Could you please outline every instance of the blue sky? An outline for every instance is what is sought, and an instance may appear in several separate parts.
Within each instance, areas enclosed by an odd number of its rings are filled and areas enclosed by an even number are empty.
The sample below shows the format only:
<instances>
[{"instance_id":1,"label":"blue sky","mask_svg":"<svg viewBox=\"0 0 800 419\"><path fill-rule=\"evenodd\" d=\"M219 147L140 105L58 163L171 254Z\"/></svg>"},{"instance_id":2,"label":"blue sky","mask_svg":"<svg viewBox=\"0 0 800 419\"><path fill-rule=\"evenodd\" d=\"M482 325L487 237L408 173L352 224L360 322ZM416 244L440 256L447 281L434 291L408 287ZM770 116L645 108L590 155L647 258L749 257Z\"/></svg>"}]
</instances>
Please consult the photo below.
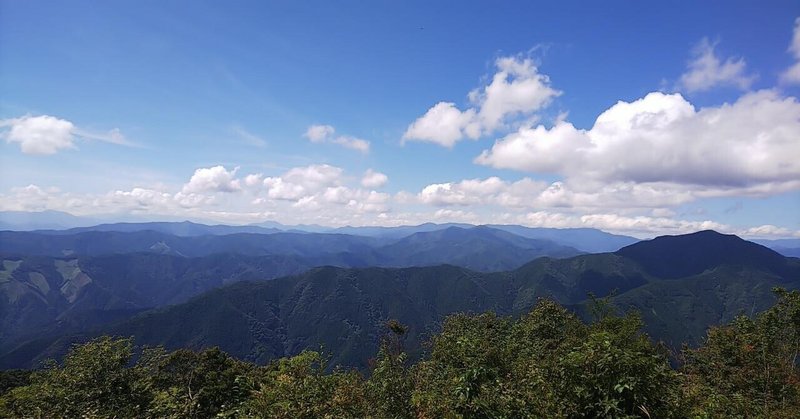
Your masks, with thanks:
<instances>
[{"instance_id":1,"label":"blue sky","mask_svg":"<svg viewBox=\"0 0 800 419\"><path fill-rule=\"evenodd\" d=\"M53 210L126 219L186 219L232 223L262 222L381 225L454 221L560 227L592 227L641 236L710 228L751 236L790 237L800 232L800 106L797 101L800 85L800 38L794 37L800 3L790 1L746 2L241 2L23 2L0 0L0 181L0 210Z\"/></svg>"}]
</instances>

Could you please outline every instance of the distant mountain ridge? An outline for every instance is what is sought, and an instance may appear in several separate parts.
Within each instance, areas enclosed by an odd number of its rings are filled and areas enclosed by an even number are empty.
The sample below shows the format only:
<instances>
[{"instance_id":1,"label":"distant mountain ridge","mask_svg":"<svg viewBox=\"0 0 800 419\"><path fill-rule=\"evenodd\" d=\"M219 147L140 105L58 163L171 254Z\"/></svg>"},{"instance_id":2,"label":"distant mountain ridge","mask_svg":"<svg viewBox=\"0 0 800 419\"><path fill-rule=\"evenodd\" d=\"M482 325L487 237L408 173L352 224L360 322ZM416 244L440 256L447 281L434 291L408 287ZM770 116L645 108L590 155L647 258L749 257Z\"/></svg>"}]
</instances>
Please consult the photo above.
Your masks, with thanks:
<instances>
[{"instance_id":1,"label":"distant mountain ridge","mask_svg":"<svg viewBox=\"0 0 800 419\"><path fill-rule=\"evenodd\" d=\"M220 235L181 236L150 230L123 232L114 231L18 232L8 231L0 232L0 253L12 255L33 255L59 257L70 256L97 256L111 254L146 252L191 257L198 257L221 253L232 253L255 256L264 255L280 255L295 256L320 263L341 266L416 266L448 263L483 271L515 269L533 258L544 256L565 257L580 254L578 250L546 240L529 239L486 227L450 227L443 230L416 233L404 238L396 239L328 233L273 232L269 234L239 233ZM175 230L175 225L169 224L170 229Z\"/></svg>"},{"instance_id":2,"label":"distant mountain ridge","mask_svg":"<svg viewBox=\"0 0 800 419\"><path fill-rule=\"evenodd\" d=\"M447 223L441 224L429 223L389 227L382 226L340 227L327 227L313 224L299 225L286 225L272 221L243 225L211 225L188 221L130 222L103 223L100 219L89 217L78 217L65 212L55 211L28 212L22 211L0 211L0 230L19 231L35 231L55 234L72 233L88 231L111 231L128 232L150 230L183 236L218 235L245 233L270 234L278 231L320 233L333 233L394 239L398 239L415 233L441 230L450 227L470 228L477 225L459 223ZM565 246L573 247L584 252L593 253L615 251L639 240L633 237L613 234L590 228L537 228L515 225L489 224L487 226L529 238L551 240ZM768 247L786 256L800 257L800 239L757 239L752 241Z\"/></svg>"},{"instance_id":3,"label":"distant mountain ridge","mask_svg":"<svg viewBox=\"0 0 800 419\"><path fill-rule=\"evenodd\" d=\"M697 343L708 326L730 320L735 314L760 312L774 302L771 287L800 288L800 260L784 257L764 247L735 237L708 231L684 236L662 237L628 246L615 253L581 255L565 259L539 258L510 272L480 273L452 265L409 268L315 268L300 274L271 281L245 281L204 293L184 303L145 312L85 334L33 339L4 349L0 357L1 366L25 366L62 352L68 343L100 333L135 336L139 344L162 344L170 348L186 347L197 349L216 345L238 357L260 362L297 353L303 349L324 347L326 352L335 355L332 363L363 368L376 349L384 320L394 317L410 327L407 344L415 355L421 352L421 344L447 313L492 311L514 315L526 312L541 297L550 297L583 313L588 293L609 297L621 309L635 308L641 312L648 333L677 349L681 342Z\"/></svg>"},{"instance_id":4,"label":"distant mountain ridge","mask_svg":"<svg viewBox=\"0 0 800 419\"><path fill-rule=\"evenodd\" d=\"M37 213L13 212L0 212L0 230L33 232L42 234L65 235L87 232L129 232L152 231L179 236L225 235L242 233L261 234L272 234L282 232L299 233L340 234L370 237L387 240L397 240L416 233L440 231L452 227L467 229L481 226L459 223L446 223L442 224L426 223L414 226L410 225L391 227L343 227L333 228L314 225L303 225L289 226L274 222L269 222L247 225L209 225L187 221L177 222L124 222L99 224L91 219L53 211ZM639 240L635 238L611 234L596 229L580 228L573 229L535 228L511 225L486 225L488 227L506 231L526 238L553 241L560 245L575 248L583 252L600 252L613 251ZM56 220L69 220L59 224ZM81 224L77 228L71 224ZM59 226L66 223L68 227ZM26 219L30 222L20 222Z\"/></svg>"},{"instance_id":5,"label":"distant mountain ridge","mask_svg":"<svg viewBox=\"0 0 800 419\"><path fill-rule=\"evenodd\" d=\"M316 266L331 265L342 267L390 266L402 267L448 263L484 271L514 269L539 256L565 257L580 254L577 250L545 241L528 239L493 229L452 227L446 230L414 234L405 239L395 240L337 234L275 232L271 234L240 233L224 235L180 236L150 230L126 232L108 231L58 232L0 232L0 344L22 338L28 331L57 330L67 327L80 329L89 324L100 324L134 312L182 302L205 291L242 280L266 280L303 272Z\"/></svg>"},{"instance_id":6,"label":"distant mountain ridge","mask_svg":"<svg viewBox=\"0 0 800 419\"><path fill-rule=\"evenodd\" d=\"M224 235L241 233L264 234L269 234L282 232L286 231L281 229L252 226L208 225L187 221L181 222L153 222L131 223L113 223L101 224L85 227L78 227L61 230L33 230L37 233L60 235L65 235L86 232L129 232L152 231L186 237L209 235Z\"/></svg>"}]
</instances>

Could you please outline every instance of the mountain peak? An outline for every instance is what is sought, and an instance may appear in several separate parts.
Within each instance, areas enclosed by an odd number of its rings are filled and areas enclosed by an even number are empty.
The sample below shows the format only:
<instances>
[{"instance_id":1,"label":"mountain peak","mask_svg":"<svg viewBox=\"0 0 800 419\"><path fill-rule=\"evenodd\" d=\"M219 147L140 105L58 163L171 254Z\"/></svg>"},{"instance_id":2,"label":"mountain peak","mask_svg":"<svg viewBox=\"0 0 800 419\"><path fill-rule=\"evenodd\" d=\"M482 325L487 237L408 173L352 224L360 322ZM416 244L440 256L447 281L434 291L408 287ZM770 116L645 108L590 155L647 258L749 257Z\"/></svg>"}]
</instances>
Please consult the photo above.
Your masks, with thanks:
<instances>
[{"instance_id":1,"label":"mountain peak","mask_svg":"<svg viewBox=\"0 0 800 419\"><path fill-rule=\"evenodd\" d=\"M777 273L784 269L785 259L778 253L761 245L742 239L735 235L723 234L710 229L688 234L669 236L661 236L633 244L620 249L616 254L635 260L651 274L663 278L676 278L699 274L708 269L721 265L753 265Z\"/></svg>"}]
</instances>

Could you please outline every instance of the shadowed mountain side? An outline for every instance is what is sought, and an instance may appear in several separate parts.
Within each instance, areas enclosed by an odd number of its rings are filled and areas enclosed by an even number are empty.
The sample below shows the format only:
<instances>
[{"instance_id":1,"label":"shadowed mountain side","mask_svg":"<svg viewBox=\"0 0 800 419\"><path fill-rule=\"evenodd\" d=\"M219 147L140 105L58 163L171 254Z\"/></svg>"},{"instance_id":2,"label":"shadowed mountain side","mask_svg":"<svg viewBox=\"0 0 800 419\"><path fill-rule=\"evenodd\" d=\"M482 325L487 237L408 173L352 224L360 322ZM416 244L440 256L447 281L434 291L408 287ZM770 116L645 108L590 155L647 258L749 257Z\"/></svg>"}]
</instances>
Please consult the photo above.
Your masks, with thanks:
<instances>
[{"instance_id":1,"label":"shadowed mountain side","mask_svg":"<svg viewBox=\"0 0 800 419\"><path fill-rule=\"evenodd\" d=\"M54 259L45 257L3 258L3 269L0 273L0 323L0 348L17 339L51 333L62 333L67 330L85 330L91 326L127 317L143 310L186 301L190 297L223 285L244 280L268 279L302 272L313 266L312 261L290 256L273 256L251 257L241 255L223 254L191 259L159 254L125 254L99 257Z\"/></svg>"},{"instance_id":2,"label":"shadowed mountain side","mask_svg":"<svg viewBox=\"0 0 800 419\"><path fill-rule=\"evenodd\" d=\"M795 274L790 278L784 278L765 271L749 267L724 265L687 278L653 282L616 296L613 301L622 310L634 309L641 313L647 333L659 337L674 350L679 350L684 342L694 347L701 344L708 325L715 325L729 322L739 315L751 316L770 307L776 300L772 291L774 287L793 289L800 288L800 262L793 260Z\"/></svg>"},{"instance_id":3,"label":"shadowed mountain side","mask_svg":"<svg viewBox=\"0 0 800 419\"><path fill-rule=\"evenodd\" d=\"M91 232L49 237L38 233L0 233L7 240L0 244L2 248L63 254L65 247L87 253L112 253L99 256L48 257L42 256L7 256L0 258L0 303L0 350L22 338L69 330L78 331L144 310L182 302L205 291L242 280L264 280L299 273L316 266L331 265L344 267L436 265L450 263L482 270L506 270L515 268L541 255L561 256L574 255L577 251L546 242L527 239L497 230L482 228L466 229L453 228L446 230L415 235L394 244L389 248L375 248L376 239L342 235L281 233L270 235L239 234L224 236L179 237L151 231L127 233L109 232ZM238 251L238 254L227 253L188 258L176 255L183 253L203 253L215 250ZM148 253L113 253L119 250L135 250L150 248ZM262 256L248 256L259 252L281 252ZM160 244L157 250L150 244L154 241Z\"/></svg>"},{"instance_id":4,"label":"shadowed mountain side","mask_svg":"<svg viewBox=\"0 0 800 419\"><path fill-rule=\"evenodd\" d=\"M635 308L640 310L653 337L674 346L679 342L698 342L708 327L739 314L759 311L775 300L769 289L776 285L796 289L800 283L800 261L771 255L769 249L740 244L737 237L705 233L669 238L677 245L664 248L645 242L616 253L583 255L567 259L541 258L510 272L481 273L453 266L441 266L397 269L387 268L348 269L331 267L317 268L302 274L272 281L245 282L208 292L185 303L140 314L129 320L95 330L94 334L111 334L136 337L138 344L163 344L172 349L182 347L196 349L217 346L238 357L260 362L322 346L333 358L331 363L364 368L369 357L374 354L386 319L395 318L410 327L407 344L413 355L420 355L424 339L437 329L443 316L456 312L479 312L490 310L503 314L517 315L528 311L539 297L548 297L582 311L589 293L602 297L616 291L613 301L622 309ZM75 338L35 340L8 349L0 358L0 367L33 366L44 357L64 352L63 344ZM724 257L717 266L698 265L694 259L677 257L669 252L680 252L687 247L711 249L713 258L726 244L739 253L738 263L731 263ZM666 271L666 277L655 276L639 262L624 255L631 254L647 263L656 251L666 252L662 256L675 264L674 271ZM693 272L702 271L685 277L675 277L675 272ZM704 246L694 245L700 239Z\"/></svg>"},{"instance_id":5,"label":"shadowed mountain side","mask_svg":"<svg viewBox=\"0 0 800 419\"><path fill-rule=\"evenodd\" d=\"M649 273L655 276L667 279L679 278L699 274L708 269L724 264L757 268L780 275L786 275L784 256L766 247L740 238L734 235L726 235L710 230L685 235L673 236L663 236L637 243L621 249L615 253L636 261Z\"/></svg>"}]
</instances>

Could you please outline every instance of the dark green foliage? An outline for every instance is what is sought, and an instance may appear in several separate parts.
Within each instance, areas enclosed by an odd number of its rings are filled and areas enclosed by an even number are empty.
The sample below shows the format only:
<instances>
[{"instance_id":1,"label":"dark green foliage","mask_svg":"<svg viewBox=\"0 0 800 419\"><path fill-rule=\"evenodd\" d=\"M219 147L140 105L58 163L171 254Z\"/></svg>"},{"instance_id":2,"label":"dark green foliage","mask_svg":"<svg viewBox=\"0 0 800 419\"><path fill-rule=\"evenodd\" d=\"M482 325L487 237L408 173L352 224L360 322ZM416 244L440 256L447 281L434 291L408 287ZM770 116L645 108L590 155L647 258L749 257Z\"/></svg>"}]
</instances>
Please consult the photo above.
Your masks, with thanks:
<instances>
[{"instance_id":1,"label":"dark green foliage","mask_svg":"<svg viewBox=\"0 0 800 419\"><path fill-rule=\"evenodd\" d=\"M489 313L478 316L459 315L448 318L441 334L434 337L431 359L418 364L416 370L417 385L413 399L417 408L427 417L643 417L649 414L655 417L679 417L681 412L678 374L670 368L666 355L658 351L639 330L641 324L635 316L608 317L590 326L584 325L572 314L550 301L540 301L533 311L516 322Z\"/></svg>"},{"instance_id":2,"label":"dark green foliage","mask_svg":"<svg viewBox=\"0 0 800 419\"><path fill-rule=\"evenodd\" d=\"M751 417L793 418L800 409L800 375L796 361L800 350L800 292L777 290L778 303L754 319L740 317L729 325L712 328L704 347L684 352L686 363L680 370L671 369L665 351L641 332L642 321L634 314L618 316L605 299L594 301L600 318L590 324L582 323L574 314L551 300L540 300L530 312L516 319L488 312L480 315L455 314L445 320L441 333L432 336L429 355L414 365L409 364L402 342L411 329L394 320L386 323L387 333L372 364L368 379L355 370L329 369L326 355L307 350L294 357L281 359L263 367L237 361L215 348L199 353L184 350L168 353L160 348L143 350L135 364L129 363L134 351L130 340L104 337L73 348L61 366L54 363L30 375L30 381L18 373L5 373L2 377L16 377L20 384L0 397L0 417L79 417L204 418L208 417L285 418L569 418L602 417L616 418Z\"/></svg>"},{"instance_id":3,"label":"dark green foliage","mask_svg":"<svg viewBox=\"0 0 800 419\"><path fill-rule=\"evenodd\" d=\"M693 402L696 416L704 417L765 417L788 418L795 417L800 410L800 370L798 365L800 350L800 292L776 289L779 299L776 305L752 319L742 316L738 317L730 325L712 328L709 332L705 345L699 348L686 350L684 371L687 376L686 396Z\"/></svg>"},{"instance_id":4,"label":"dark green foliage","mask_svg":"<svg viewBox=\"0 0 800 419\"><path fill-rule=\"evenodd\" d=\"M586 338L568 350L567 354L556 361L556 367L561 376L556 380L558 391L567 401L565 409L570 417L652 417L665 418L682 416L679 388L680 383L678 374L669 366L667 354L651 343L647 337L639 332L642 325L637 315L628 315L624 317L606 317L589 327Z\"/></svg>"},{"instance_id":5,"label":"dark green foliage","mask_svg":"<svg viewBox=\"0 0 800 419\"><path fill-rule=\"evenodd\" d=\"M0 370L0 397L13 388L25 386L30 384L30 377L33 371L27 370Z\"/></svg>"},{"instance_id":6,"label":"dark green foliage","mask_svg":"<svg viewBox=\"0 0 800 419\"><path fill-rule=\"evenodd\" d=\"M318 352L306 351L294 357L280 360L268 368L265 376L242 407L241 411L245 417L314 419L315 418L354 418L363 416L365 401L361 376L355 372L336 371L325 375L326 359Z\"/></svg>"},{"instance_id":7,"label":"dark green foliage","mask_svg":"<svg viewBox=\"0 0 800 419\"><path fill-rule=\"evenodd\" d=\"M439 329L442 319L450 313L493 311L501 315L520 315L531 310L539 297L551 298L583 315L588 292L602 297L614 292L613 302L622 309L640 311L647 333L677 352L684 342L697 347L709 326L731 321L737 314L763 311L776 301L770 290L774 285L791 289L800 287L800 262L733 236L705 232L638 243L613 254L584 255L567 259L540 258L511 272L481 273L452 266L440 266L398 269L382 268L352 269L325 267L273 281L248 281L213 290L178 305L138 313L148 307L178 303L199 292L233 282L270 278L281 272L292 272L300 266L296 256L265 256L217 255L190 259L156 254L118 255L77 260L77 266L91 278L70 304L59 290L64 280L52 258L27 258L9 275L10 280L0 285L0 293L9 293L0 300L0 368L32 367L45 358L63 356L70 343L105 334L135 337L139 344L201 350L215 346L240 359L260 363L300 353L305 348L322 346L330 350L331 364L368 370L366 360L376 354L384 320L394 317L411 328L405 339L410 360L418 359L422 342ZM48 280L50 291L46 296L40 293L30 274L39 272ZM682 249L694 249L698 254L689 258ZM732 258L720 253L725 248L731 248ZM692 271L692 277L674 277ZM708 261L703 260L704 249L708 249ZM671 262L665 265L657 261L662 258Z\"/></svg>"},{"instance_id":8,"label":"dark green foliage","mask_svg":"<svg viewBox=\"0 0 800 419\"><path fill-rule=\"evenodd\" d=\"M413 382L410 375L408 356L403 350L403 343L408 327L393 319L386 323L388 331L382 342L376 358L372 361L371 376L366 384L367 410L372 417L385 418L410 418L415 417L411 403L411 397L413 390Z\"/></svg>"},{"instance_id":9,"label":"dark green foliage","mask_svg":"<svg viewBox=\"0 0 800 419\"><path fill-rule=\"evenodd\" d=\"M255 366L233 359L215 347L199 353L186 350L180 350L167 354L162 351L156 353L148 362L152 373L150 377L153 394L152 406L150 410L151 415L158 417L193 418L202 418L213 417L236 407L249 396L244 380L253 370Z\"/></svg>"},{"instance_id":10,"label":"dark green foliage","mask_svg":"<svg viewBox=\"0 0 800 419\"><path fill-rule=\"evenodd\" d=\"M128 339L114 339L103 337L83 345L75 346L65 359L62 367L51 362L44 369L33 374L30 385L16 388L5 395L0 407L6 409L8 414L13 417L134 417L141 416L147 411L148 395L139 376L140 371L136 368L127 368L132 355L132 342Z\"/></svg>"}]
</instances>

